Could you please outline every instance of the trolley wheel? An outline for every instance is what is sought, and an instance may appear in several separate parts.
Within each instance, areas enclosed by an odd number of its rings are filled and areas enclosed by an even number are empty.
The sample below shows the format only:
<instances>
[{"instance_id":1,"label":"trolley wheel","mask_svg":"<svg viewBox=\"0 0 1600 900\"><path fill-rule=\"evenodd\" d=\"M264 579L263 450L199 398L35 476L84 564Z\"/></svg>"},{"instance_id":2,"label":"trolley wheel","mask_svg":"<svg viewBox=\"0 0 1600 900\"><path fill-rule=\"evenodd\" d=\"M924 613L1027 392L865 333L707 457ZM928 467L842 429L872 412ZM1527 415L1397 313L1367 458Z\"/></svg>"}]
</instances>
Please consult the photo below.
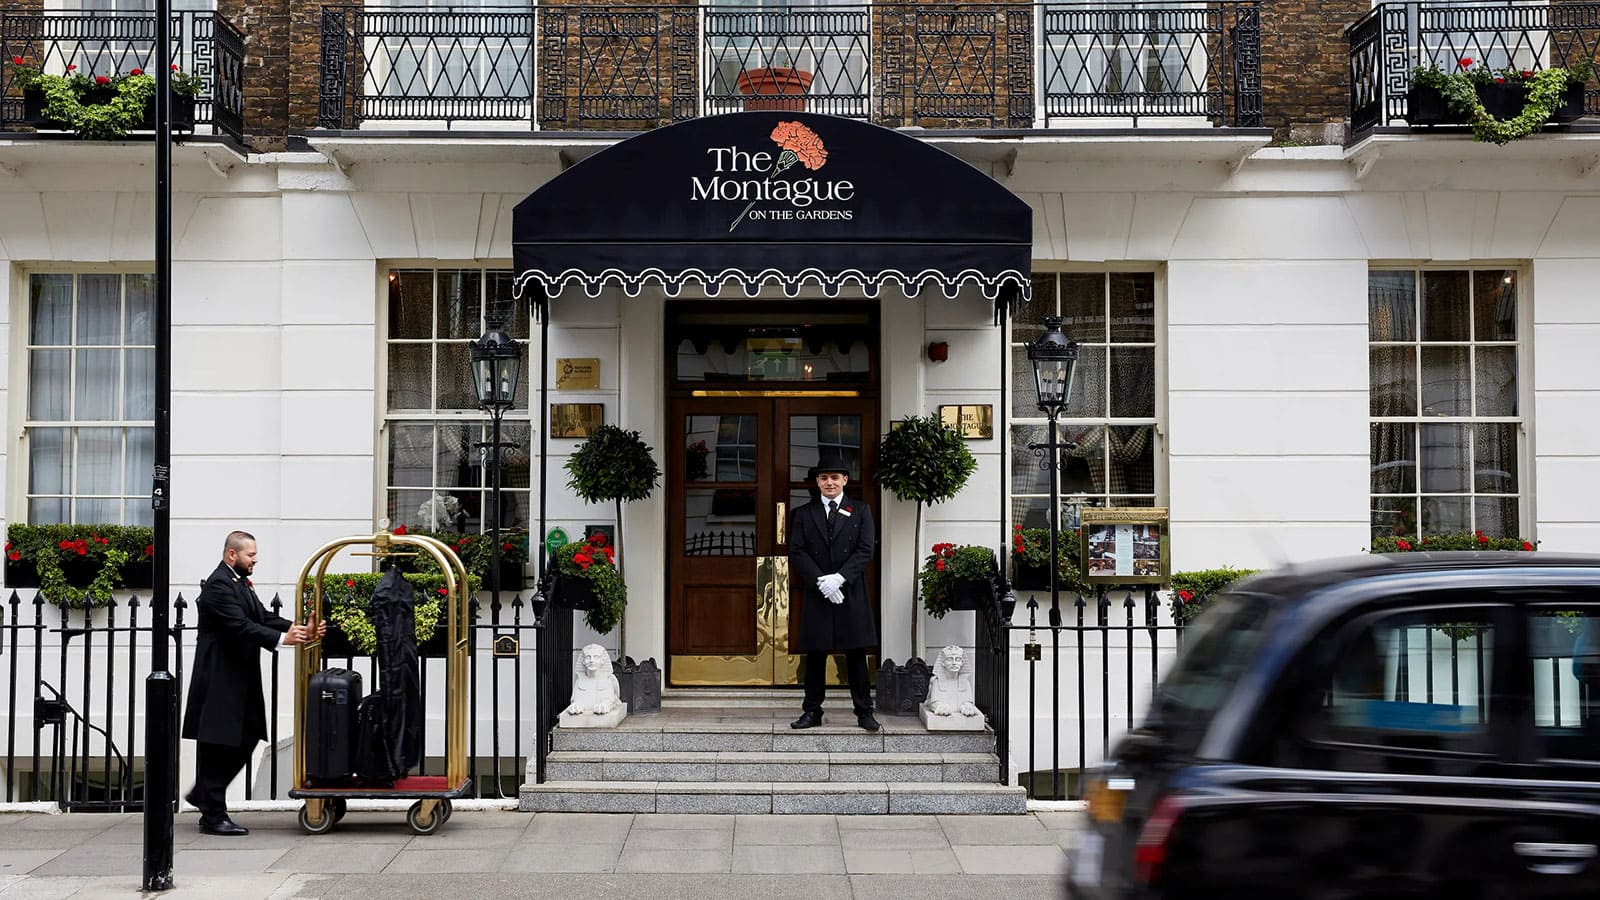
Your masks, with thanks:
<instances>
[{"instance_id":1,"label":"trolley wheel","mask_svg":"<svg viewBox=\"0 0 1600 900\"><path fill-rule=\"evenodd\" d=\"M447 824L453 814L453 806L449 799L441 800L439 808L442 810L443 820Z\"/></svg>"},{"instance_id":2,"label":"trolley wheel","mask_svg":"<svg viewBox=\"0 0 1600 900\"><path fill-rule=\"evenodd\" d=\"M429 819L425 821L421 818L424 801L418 800L410 807L407 814L407 821L413 832L419 835L430 835L438 831L443 825L447 814L440 807L436 805Z\"/></svg>"},{"instance_id":3,"label":"trolley wheel","mask_svg":"<svg viewBox=\"0 0 1600 900\"><path fill-rule=\"evenodd\" d=\"M298 813L299 824L308 834L317 835L328 833L332 830L337 819L335 815L328 805L323 806L321 819L316 822L310 821L308 804L303 804Z\"/></svg>"},{"instance_id":4,"label":"trolley wheel","mask_svg":"<svg viewBox=\"0 0 1600 900\"><path fill-rule=\"evenodd\" d=\"M337 823L345 817L348 811L348 805L346 800L342 798L338 798L327 802L328 806L331 810L333 822Z\"/></svg>"}]
</instances>

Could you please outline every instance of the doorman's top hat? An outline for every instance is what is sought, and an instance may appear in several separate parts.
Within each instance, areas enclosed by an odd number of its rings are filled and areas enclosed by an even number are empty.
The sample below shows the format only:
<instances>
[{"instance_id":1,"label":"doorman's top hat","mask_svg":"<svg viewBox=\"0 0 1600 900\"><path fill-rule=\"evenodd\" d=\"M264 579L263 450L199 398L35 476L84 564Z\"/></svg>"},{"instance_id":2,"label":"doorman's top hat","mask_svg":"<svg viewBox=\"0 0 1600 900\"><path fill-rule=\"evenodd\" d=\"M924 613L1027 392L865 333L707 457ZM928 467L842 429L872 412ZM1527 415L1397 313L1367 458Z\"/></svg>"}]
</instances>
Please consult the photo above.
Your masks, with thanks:
<instances>
[{"instance_id":1,"label":"doorman's top hat","mask_svg":"<svg viewBox=\"0 0 1600 900\"><path fill-rule=\"evenodd\" d=\"M814 476L826 473L838 473L850 476L850 466L840 457L836 455L831 455L822 458L813 471Z\"/></svg>"}]
</instances>

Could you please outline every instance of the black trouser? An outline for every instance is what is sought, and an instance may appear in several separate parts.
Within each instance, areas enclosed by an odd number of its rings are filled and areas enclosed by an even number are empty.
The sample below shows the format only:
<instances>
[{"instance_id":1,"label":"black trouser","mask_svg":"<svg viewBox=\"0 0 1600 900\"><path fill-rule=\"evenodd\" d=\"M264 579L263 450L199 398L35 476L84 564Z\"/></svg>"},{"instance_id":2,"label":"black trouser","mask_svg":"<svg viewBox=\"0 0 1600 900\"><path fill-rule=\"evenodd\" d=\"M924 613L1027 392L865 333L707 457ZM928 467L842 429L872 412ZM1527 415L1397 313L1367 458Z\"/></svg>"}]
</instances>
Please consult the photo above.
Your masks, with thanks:
<instances>
[{"instance_id":1,"label":"black trouser","mask_svg":"<svg viewBox=\"0 0 1600 900\"><path fill-rule=\"evenodd\" d=\"M872 713L873 705L866 661L866 649L860 648L845 651L846 669L854 710L857 715ZM825 693L825 682L828 657L832 654L825 652L811 652L806 654L805 693L802 710L821 712Z\"/></svg>"},{"instance_id":2,"label":"black trouser","mask_svg":"<svg viewBox=\"0 0 1600 900\"><path fill-rule=\"evenodd\" d=\"M226 817L226 789L245 767L251 758L254 744L240 747L197 741L195 783L185 799L198 808L203 818L212 819Z\"/></svg>"}]
</instances>

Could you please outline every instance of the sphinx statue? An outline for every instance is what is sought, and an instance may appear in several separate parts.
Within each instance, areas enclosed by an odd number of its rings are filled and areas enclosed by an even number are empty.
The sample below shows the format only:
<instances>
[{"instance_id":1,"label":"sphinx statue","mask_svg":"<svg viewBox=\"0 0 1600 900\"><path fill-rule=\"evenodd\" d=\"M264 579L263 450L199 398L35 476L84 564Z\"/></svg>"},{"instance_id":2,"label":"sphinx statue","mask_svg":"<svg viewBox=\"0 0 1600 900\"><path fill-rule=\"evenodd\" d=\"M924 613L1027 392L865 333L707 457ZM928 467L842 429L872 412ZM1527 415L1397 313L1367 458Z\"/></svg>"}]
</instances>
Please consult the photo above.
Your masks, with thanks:
<instances>
[{"instance_id":1,"label":"sphinx statue","mask_svg":"<svg viewBox=\"0 0 1600 900\"><path fill-rule=\"evenodd\" d=\"M559 717L559 726L566 728L589 728L612 727L620 723L627 715L627 704L620 699L620 688L609 653L601 645L592 643L583 647L574 662L572 695L569 704Z\"/></svg>"},{"instance_id":2,"label":"sphinx statue","mask_svg":"<svg viewBox=\"0 0 1600 900\"><path fill-rule=\"evenodd\" d=\"M929 730L982 730L985 726L985 719L975 704L975 695L971 675L965 671L965 656L963 648L957 645L950 645L941 649L930 678L927 700L918 708L923 722Z\"/></svg>"}]
</instances>

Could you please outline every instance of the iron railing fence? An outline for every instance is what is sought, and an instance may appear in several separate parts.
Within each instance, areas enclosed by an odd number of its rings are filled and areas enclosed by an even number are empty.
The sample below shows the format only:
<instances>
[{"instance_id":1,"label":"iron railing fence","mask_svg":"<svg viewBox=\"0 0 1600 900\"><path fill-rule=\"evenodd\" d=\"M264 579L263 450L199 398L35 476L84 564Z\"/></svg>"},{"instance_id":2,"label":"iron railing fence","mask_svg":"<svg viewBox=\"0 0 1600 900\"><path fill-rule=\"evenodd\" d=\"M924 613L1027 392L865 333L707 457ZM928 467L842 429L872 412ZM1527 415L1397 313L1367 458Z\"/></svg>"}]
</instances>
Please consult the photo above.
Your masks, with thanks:
<instances>
[{"instance_id":1,"label":"iron railing fence","mask_svg":"<svg viewBox=\"0 0 1600 900\"><path fill-rule=\"evenodd\" d=\"M0 608L0 654L8 656L0 670L6 676L3 801L46 800L75 811L135 811L143 808L143 742L144 688L153 633L149 620L150 597L136 594L116 598L100 611L51 605L41 594L25 599L14 590ZM515 798L526 760L535 759L542 773L543 740L553 722L551 691L560 689L534 661L523 662L543 630L520 593L498 604L473 602L472 655L469 661L469 773L476 798ZM287 652L271 654L265 684L270 735L261 769L245 780L246 799L263 799L256 787L265 773L266 799L284 799L279 787L291 773L280 770L280 750L285 744L281 722L293 708L293 696L282 686L294 670ZM188 603L180 594L173 606L170 630L172 670L181 685L193 642ZM423 747L429 747L428 721L444 722L445 696L431 685L442 685L443 659L421 660L424 715ZM370 658L343 656L324 663L360 670L369 689L375 686L376 666ZM522 652L502 656L492 652L496 643ZM19 724L19 712L32 709L31 726ZM275 596L267 607L277 615L283 609L282 600ZM440 764L424 755L420 773ZM570 668L570 636L566 656Z\"/></svg>"},{"instance_id":2,"label":"iron railing fence","mask_svg":"<svg viewBox=\"0 0 1600 900\"><path fill-rule=\"evenodd\" d=\"M42 73L61 75L70 71L87 77L125 75L137 68L153 73L155 64L156 16L152 13L100 11L79 13L0 11L0 131L12 130L24 123L23 98L15 83L15 59ZM196 105L196 129L206 126L243 142L244 35L226 19L212 12L183 11L171 13L172 63L203 81Z\"/></svg>"},{"instance_id":3,"label":"iron railing fence","mask_svg":"<svg viewBox=\"0 0 1600 900\"><path fill-rule=\"evenodd\" d=\"M1063 590L1058 608L1051 609L1049 592L1024 591L1026 624L1014 621L1014 612L1003 605L993 614L979 613L974 681L977 703L995 730L1003 783L1023 785L1032 799L1081 799L1080 772L1106 759L1123 732L1137 724L1147 709L1165 667L1182 647L1186 626L1161 615L1159 596L1155 588L1101 590L1089 597Z\"/></svg>"},{"instance_id":4,"label":"iron railing fence","mask_svg":"<svg viewBox=\"0 0 1600 900\"><path fill-rule=\"evenodd\" d=\"M1375 128L1408 123L1408 94L1415 68L1426 66L1453 73L1465 59L1474 67L1538 71L1553 66L1567 67L1581 60L1594 61L1600 50L1600 3L1509 3L1490 5L1432 2L1387 2L1379 4L1345 30L1350 45L1351 130L1358 134ZM1600 87L1592 77L1585 86L1584 114L1600 114Z\"/></svg>"},{"instance_id":5,"label":"iron railing fence","mask_svg":"<svg viewBox=\"0 0 1600 900\"><path fill-rule=\"evenodd\" d=\"M351 130L373 121L523 123L538 129L630 130L750 108L795 109L868 120L892 127L1037 128L1090 117L1117 123L1179 118L1216 126L1255 127L1261 124L1260 8L1258 0L1219 0L1189 4L1015 3L883 4L751 7L714 5L540 6L531 9L323 6L318 127Z\"/></svg>"}]
</instances>

